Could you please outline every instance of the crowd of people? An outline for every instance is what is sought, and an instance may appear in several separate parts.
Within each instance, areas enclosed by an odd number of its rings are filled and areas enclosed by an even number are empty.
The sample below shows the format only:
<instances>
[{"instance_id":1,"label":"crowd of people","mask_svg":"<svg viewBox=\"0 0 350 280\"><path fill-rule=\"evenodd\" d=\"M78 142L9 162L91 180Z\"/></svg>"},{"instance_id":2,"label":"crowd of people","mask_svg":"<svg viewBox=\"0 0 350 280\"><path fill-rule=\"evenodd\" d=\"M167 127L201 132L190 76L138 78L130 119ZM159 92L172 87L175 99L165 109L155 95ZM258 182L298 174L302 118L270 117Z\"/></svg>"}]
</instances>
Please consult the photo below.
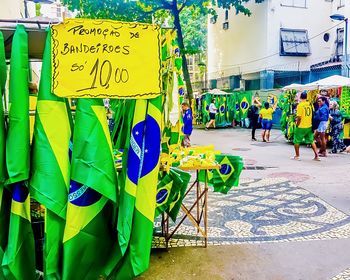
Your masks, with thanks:
<instances>
[{"instance_id":1,"label":"crowd of people","mask_svg":"<svg viewBox=\"0 0 350 280\"><path fill-rule=\"evenodd\" d=\"M300 160L300 144L306 144L311 147L314 153L314 160L320 161L320 157L327 157L327 141L328 135L331 136L332 143L330 153L346 152L350 153L350 146L346 147L342 138L344 128L343 119L338 103L334 100L330 100L324 96L318 96L315 103L311 104L307 99L307 92L301 92L296 109L295 128L293 142L294 143L295 155L291 158L295 160ZM255 135L257 128L262 128L261 139L264 142L270 142L270 137L272 126L272 117L278 103L272 105L268 102L261 102L259 96L254 96L252 103L248 110L248 116L251 128L251 141L258 141ZM184 135L184 139L182 144L185 148L190 146L190 136L192 132L192 114L191 109L188 103L184 102L182 105L182 113L184 125L183 129ZM205 131L211 127L215 128L215 118L217 111L214 98L209 106L209 112L210 120L205 126Z\"/></svg>"},{"instance_id":2,"label":"crowd of people","mask_svg":"<svg viewBox=\"0 0 350 280\"><path fill-rule=\"evenodd\" d=\"M343 140L342 136L344 128L342 113L340 112L338 102L334 100L330 100L325 96L320 95L316 98L316 102L312 105L307 99L307 93L303 91L300 95L299 102L296 109L296 116L295 121L296 127L294 133L293 144L294 142L295 155L291 158L295 160L300 160L300 155L299 148L301 143L304 143L311 147L314 153L314 160L320 161L320 157L327 157L327 151L328 135L331 136L331 140L332 144L330 153L340 153L345 151L350 152L350 146L347 148Z\"/></svg>"}]
</instances>

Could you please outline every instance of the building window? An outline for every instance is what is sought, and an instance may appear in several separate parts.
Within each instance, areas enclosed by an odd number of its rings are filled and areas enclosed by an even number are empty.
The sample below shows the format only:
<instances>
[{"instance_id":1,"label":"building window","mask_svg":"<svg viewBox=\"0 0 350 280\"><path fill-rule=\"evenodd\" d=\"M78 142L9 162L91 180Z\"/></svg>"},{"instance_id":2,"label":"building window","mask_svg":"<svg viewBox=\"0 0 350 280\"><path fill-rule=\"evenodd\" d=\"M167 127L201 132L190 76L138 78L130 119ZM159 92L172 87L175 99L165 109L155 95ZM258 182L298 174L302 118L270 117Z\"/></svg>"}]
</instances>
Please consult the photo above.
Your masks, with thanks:
<instances>
[{"instance_id":1,"label":"building window","mask_svg":"<svg viewBox=\"0 0 350 280\"><path fill-rule=\"evenodd\" d=\"M337 9L341 8L345 6L345 0L339 0Z\"/></svg>"},{"instance_id":2,"label":"building window","mask_svg":"<svg viewBox=\"0 0 350 280\"><path fill-rule=\"evenodd\" d=\"M287 29L283 29L283 27L280 31L280 55L283 56L307 56L311 54L310 46L308 36L307 30Z\"/></svg>"},{"instance_id":3,"label":"building window","mask_svg":"<svg viewBox=\"0 0 350 280\"><path fill-rule=\"evenodd\" d=\"M302 8L306 8L306 0L281 0L281 6L296 7Z\"/></svg>"},{"instance_id":4,"label":"building window","mask_svg":"<svg viewBox=\"0 0 350 280\"><path fill-rule=\"evenodd\" d=\"M229 21L228 20L229 11L227 10L225 10L225 21Z\"/></svg>"},{"instance_id":5,"label":"building window","mask_svg":"<svg viewBox=\"0 0 350 280\"><path fill-rule=\"evenodd\" d=\"M335 42L335 56L337 60L338 62L339 60L339 58L343 55L343 51L344 33L344 28L338 28Z\"/></svg>"}]
</instances>

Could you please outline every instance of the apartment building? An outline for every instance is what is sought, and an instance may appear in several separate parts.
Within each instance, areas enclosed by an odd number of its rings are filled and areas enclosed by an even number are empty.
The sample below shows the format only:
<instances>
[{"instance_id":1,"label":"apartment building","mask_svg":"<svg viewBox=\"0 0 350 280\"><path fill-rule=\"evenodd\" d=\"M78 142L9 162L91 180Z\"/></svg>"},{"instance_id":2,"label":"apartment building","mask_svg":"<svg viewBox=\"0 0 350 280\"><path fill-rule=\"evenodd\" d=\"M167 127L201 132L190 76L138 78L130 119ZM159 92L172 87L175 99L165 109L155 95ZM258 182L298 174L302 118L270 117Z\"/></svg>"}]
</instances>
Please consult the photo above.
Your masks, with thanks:
<instances>
[{"instance_id":1,"label":"apartment building","mask_svg":"<svg viewBox=\"0 0 350 280\"><path fill-rule=\"evenodd\" d=\"M350 2L343 0L266 0L260 4L250 1L247 6L253 14L249 17L241 14L237 15L234 10L217 9L217 17L210 17L208 24L208 75L211 87L225 88L266 89L277 88L293 82L305 83L334 74L341 74L344 61L345 21L331 19L331 15L337 14L348 18L350 14Z\"/></svg>"}]
</instances>

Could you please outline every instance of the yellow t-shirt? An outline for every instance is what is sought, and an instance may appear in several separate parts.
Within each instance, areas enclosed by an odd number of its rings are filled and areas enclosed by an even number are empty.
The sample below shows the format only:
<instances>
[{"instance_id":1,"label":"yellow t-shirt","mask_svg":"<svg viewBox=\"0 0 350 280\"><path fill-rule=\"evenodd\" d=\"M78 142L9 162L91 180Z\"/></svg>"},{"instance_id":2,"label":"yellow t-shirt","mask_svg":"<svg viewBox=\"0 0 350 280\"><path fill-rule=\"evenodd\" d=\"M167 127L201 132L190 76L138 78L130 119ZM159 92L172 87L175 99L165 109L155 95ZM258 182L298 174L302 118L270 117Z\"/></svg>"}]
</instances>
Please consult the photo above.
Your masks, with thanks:
<instances>
[{"instance_id":1,"label":"yellow t-shirt","mask_svg":"<svg viewBox=\"0 0 350 280\"><path fill-rule=\"evenodd\" d=\"M301 120L298 127L301 128L308 128L312 127L312 108L309 102L306 101L302 101L298 104L297 109L297 117L301 118Z\"/></svg>"},{"instance_id":2,"label":"yellow t-shirt","mask_svg":"<svg viewBox=\"0 0 350 280\"><path fill-rule=\"evenodd\" d=\"M260 114L262 119L272 120L272 115L274 111L272 108L267 108L269 109L264 108L260 110Z\"/></svg>"}]
</instances>

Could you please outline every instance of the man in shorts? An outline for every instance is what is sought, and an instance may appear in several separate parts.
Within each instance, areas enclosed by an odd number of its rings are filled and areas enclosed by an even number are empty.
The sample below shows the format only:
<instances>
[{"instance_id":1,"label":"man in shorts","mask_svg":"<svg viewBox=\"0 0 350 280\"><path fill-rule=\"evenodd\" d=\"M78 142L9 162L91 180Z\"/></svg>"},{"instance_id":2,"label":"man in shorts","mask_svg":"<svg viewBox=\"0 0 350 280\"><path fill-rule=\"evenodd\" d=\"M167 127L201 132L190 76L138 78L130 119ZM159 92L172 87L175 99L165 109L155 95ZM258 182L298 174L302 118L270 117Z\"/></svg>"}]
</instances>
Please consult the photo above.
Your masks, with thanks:
<instances>
[{"instance_id":1,"label":"man in shorts","mask_svg":"<svg viewBox=\"0 0 350 280\"><path fill-rule=\"evenodd\" d=\"M300 96L300 102L297 107L296 128L294 134L294 143L295 155L290 159L300 160L300 155L299 151L300 145L303 142L307 144L311 144L312 149L314 153L314 160L319 161L321 160L318 156L316 146L314 142L314 135L312 129L312 108L309 102L306 101L307 97L307 93L303 92Z\"/></svg>"}]
</instances>

